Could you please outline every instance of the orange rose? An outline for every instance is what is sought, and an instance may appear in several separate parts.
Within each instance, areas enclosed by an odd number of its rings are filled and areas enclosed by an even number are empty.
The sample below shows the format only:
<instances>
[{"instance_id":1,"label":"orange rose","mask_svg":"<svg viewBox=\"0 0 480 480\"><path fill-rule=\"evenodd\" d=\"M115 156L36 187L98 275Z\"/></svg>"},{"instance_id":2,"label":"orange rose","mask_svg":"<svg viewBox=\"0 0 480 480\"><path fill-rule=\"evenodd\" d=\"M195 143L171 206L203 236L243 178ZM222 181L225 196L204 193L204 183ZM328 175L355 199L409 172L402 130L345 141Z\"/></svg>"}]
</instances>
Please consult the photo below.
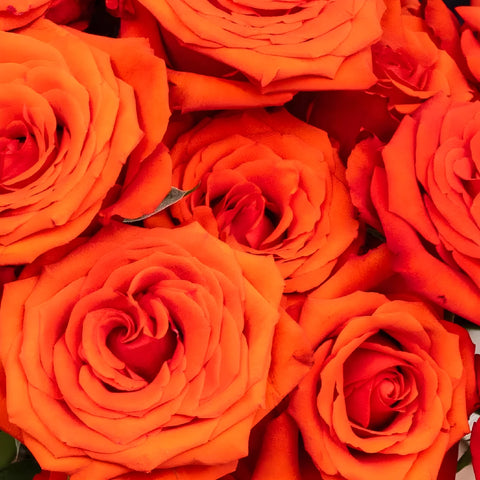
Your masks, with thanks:
<instances>
[{"instance_id":1,"label":"orange rose","mask_svg":"<svg viewBox=\"0 0 480 480\"><path fill-rule=\"evenodd\" d=\"M274 96L270 104L282 104L299 90L317 90L345 88L357 89L369 87L376 81L371 68L370 46L381 36L380 19L385 9L382 0L356 1L307 0L302 2L273 0L260 3L249 0L234 2L217 1L196 2L185 0L138 0L140 4L150 11L159 22L169 61L175 70L170 78L174 86L172 92L174 104L185 110L225 108L230 92L234 91L230 106L243 106L242 101L256 96L260 102L263 94L279 93L284 96ZM263 96L263 102L268 102L267 97ZM200 89L196 82L203 84ZM208 76L212 83L209 87Z\"/></svg>"},{"instance_id":2,"label":"orange rose","mask_svg":"<svg viewBox=\"0 0 480 480\"><path fill-rule=\"evenodd\" d=\"M424 16L428 14L428 9L423 12L421 2L414 1L406 8L401 0L386 0L387 10L382 20L383 34L379 42L372 47L374 71L379 80L373 90L387 96L391 106L403 113L409 113L416 109L423 101L439 92L443 92L458 101L469 101L472 97L472 92L459 67L449 53L438 45L441 41L436 38ZM449 23L451 13L445 5L443 11L439 9L437 23L443 23L443 31ZM439 34L446 32L435 32Z\"/></svg>"},{"instance_id":3,"label":"orange rose","mask_svg":"<svg viewBox=\"0 0 480 480\"><path fill-rule=\"evenodd\" d=\"M317 469L327 479L372 480L376 479L406 480L436 478L445 454L469 429L468 418L475 402L474 349L467 332L459 326L442 320L423 303L389 299L377 293L358 292L336 299L309 298L302 309L300 321L315 349L315 364L293 393L288 409L299 428L305 449L311 460L292 450L292 441L282 441L292 471ZM279 420L282 434L287 439L296 435L295 427L284 419ZM264 465L268 467L268 458L262 458ZM286 478L311 478L299 475Z\"/></svg>"},{"instance_id":4,"label":"orange rose","mask_svg":"<svg viewBox=\"0 0 480 480\"><path fill-rule=\"evenodd\" d=\"M300 326L279 309L284 284L272 260L235 252L195 224L176 229L142 229L113 222L110 226L55 264L45 266L37 275L7 284L0 309L0 356L6 376L6 403L8 419L1 419L1 428L16 434L32 452L43 469L70 473L72 479L95 478L136 478L135 472L153 472L149 478L164 479L179 478L214 479L234 469L237 459L247 454L249 432L255 422L282 399L306 372L309 353Z\"/></svg>"},{"instance_id":5,"label":"orange rose","mask_svg":"<svg viewBox=\"0 0 480 480\"><path fill-rule=\"evenodd\" d=\"M211 233L237 249L261 255L273 255L286 281L286 291L305 291L322 283L330 274L357 236L358 224L353 215L353 210L345 183L344 169L325 132L304 123L282 110L272 113L259 110L242 114L222 115L207 119L179 138L172 151L174 185L183 190L197 189L171 208L172 215L182 223L198 221Z\"/></svg>"},{"instance_id":6,"label":"orange rose","mask_svg":"<svg viewBox=\"0 0 480 480\"><path fill-rule=\"evenodd\" d=\"M252 430L249 455L240 461L236 471L221 480L259 480L270 479L293 480L343 480L382 479L405 480L433 478L454 478L456 465L456 442L468 428L467 414L471 412L477 399L473 363L473 346L466 331L458 326L441 320L424 304L413 301L390 300L381 294L358 292L333 299L308 298L299 318L316 350L314 367L292 393L290 403L284 402Z\"/></svg>"},{"instance_id":7,"label":"orange rose","mask_svg":"<svg viewBox=\"0 0 480 480\"><path fill-rule=\"evenodd\" d=\"M405 278L411 288L443 307L476 323L480 322L480 216L478 212L479 191L478 182L479 172L478 159L480 102L454 102L441 94L427 101L413 116L405 116L390 142L384 148L365 142L357 147L349 160L348 176L354 202L369 221L384 232L389 249L393 252L393 268Z\"/></svg>"},{"instance_id":8,"label":"orange rose","mask_svg":"<svg viewBox=\"0 0 480 480\"><path fill-rule=\"evenodd\" d=\"M0 193L0 264L14 264L27 263L49 249L68 242L84 231L99 211L126 164L118 190L117 201L103 212L104 216L118 215L131 218L153 211L169 190L171 171L169 156L160 143L168 121L167 88L164 62L153 55L145 41L138 39L112 39L95 36L58 26L46 20L40 20L30 26L15 33L0 32L0 110L2 114L0 129L1 188ZM143 69L148 70L150 75L145 76Z\"/></svg>"}]
</instances>

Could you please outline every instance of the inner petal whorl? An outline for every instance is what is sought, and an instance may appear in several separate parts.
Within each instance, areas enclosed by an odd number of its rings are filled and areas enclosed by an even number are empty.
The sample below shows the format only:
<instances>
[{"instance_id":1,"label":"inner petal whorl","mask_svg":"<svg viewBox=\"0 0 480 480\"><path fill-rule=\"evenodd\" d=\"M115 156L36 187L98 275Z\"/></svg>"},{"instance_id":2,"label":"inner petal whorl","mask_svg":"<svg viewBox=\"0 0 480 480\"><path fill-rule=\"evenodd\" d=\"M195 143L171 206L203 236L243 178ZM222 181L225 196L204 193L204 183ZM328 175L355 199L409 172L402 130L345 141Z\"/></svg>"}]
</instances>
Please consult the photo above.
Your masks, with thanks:
<instances>
[{"instance_id":1,"label":"inner petal whorl","mask_svg":"<svg viewBox=\"0 0 480 480\"><path fill-rule=\"evenodd\" d=\"M125 328L121 327L117 327L111 331L107 339L107 346L115 356L124 362L127 367L149 382L153 380L160 370L161 366L173 356L177 343L177 334L170 328L162 338L155 338L143 331L133 337L128 335Z\"/></svg>"},{"instance_id":2,"label":"inner petal whorl","mask_svg":"<svg viewBox=\"0 0 480 480\"><path fill-rule=\"evenodd\" d=\"M10 181L27 171L34 165L38 159L38 147L34 138L30 133L23 122L17 121L11 123L4 131L0 131L0 182L2 186L6 182Z\"/></svg>"}]
</instances>

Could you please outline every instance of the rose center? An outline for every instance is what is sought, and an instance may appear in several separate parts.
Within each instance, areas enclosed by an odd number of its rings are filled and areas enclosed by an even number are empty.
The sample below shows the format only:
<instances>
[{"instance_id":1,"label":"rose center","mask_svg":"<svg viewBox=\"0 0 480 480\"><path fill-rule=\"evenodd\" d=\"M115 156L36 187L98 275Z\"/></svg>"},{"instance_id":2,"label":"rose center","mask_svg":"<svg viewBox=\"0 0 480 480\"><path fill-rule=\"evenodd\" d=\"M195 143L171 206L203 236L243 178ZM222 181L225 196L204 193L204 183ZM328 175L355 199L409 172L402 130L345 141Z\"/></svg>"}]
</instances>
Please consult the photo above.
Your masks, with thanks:
<instances>
[{"instance_id":1,"label":"rose center","mask_svg":"<svg viewBox=\"0 0 480 480\"><path fill-rule=\"evenodd\" d=\"M3 184L19 176L34 166L38 159L38 148L34 139L29 133L24 125L20 123L15 122L5 131L0 133L0 182Z\"/></svg>"},{"instance_id":2,"label":"rose center","mask_svg":"<svg viewBox=\"0 0 480 480\"><path fill-rule=\"evenodd\" d=\"M412 374L410 366L398 358L394 353L398 348L394 341L382 334L377 334L364 343L348 357L344 365L344 392L347 415L358 434L362 434L363 429L380 431L384 429L394 421L400 411L404 411L417 397L414 377Z\"/></svg>"},{"instance_id":3,"label":"rose center","mask_svg":"<svg viewBox=\"0 0 480 480\"><path fill-rule=\"evenodd\" d=\"M162 338L155 338L147 334L142 331L136 335L127 335L127 331L125 327L117 327L111 331L107 339L107 347L111 350L114 355L125 363L127 367L149 382L153 380L159 371L164 362L171 358L175 349L177 342L177 336L170 328Z\"/></svg>"},{"instance_id":4,"label":"rose center","mask_svg":"<svg viewBox=\"0 0 480 480\"><path fill-rule=\"evenodd\" d=\"M394 380L389 378L390 379L381 379L380 383L377 388L379 396L385 404L388 404L389 400L394 399L397 388L396 389L397 384Z\"/></svg>"},{"instance_id":5,"label":"rose center","mask_svg":"<svg viewBox=\"0 0 480 480\"><path fill-rule=\"evenodd\" d=\"M268 206L266 200L257 186L251 183L243 183L245 184L235 185L231 189L218 204L213 207L213 211L216 218L219 230L226 236L233 235L238 242L256 249L260 248L263 241L274 231L276 224L275 216Z\"/></svg>"}]
</instances>

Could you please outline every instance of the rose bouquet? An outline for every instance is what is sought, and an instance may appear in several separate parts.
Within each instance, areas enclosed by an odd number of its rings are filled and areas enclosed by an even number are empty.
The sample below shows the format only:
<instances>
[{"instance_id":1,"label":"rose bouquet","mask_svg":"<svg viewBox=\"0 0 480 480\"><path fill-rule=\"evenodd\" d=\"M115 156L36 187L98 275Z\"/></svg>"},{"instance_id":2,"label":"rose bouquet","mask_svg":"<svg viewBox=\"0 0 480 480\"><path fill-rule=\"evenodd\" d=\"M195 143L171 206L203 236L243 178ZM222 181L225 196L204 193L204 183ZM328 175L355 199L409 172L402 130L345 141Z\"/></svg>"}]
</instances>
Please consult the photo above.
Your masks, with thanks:
<instances>
[{"instance_id":1,"label":"rose bouquet","mask_svg":"<svg viewBox=\"0 0 480 480\"><path fill-rule=\"evenodd\" d=\"M480 2L431 0L16 0L0 2L0 477L4 479L67 480L317 480L452 480L480 478L480 365L473 340L480 325Z\"/></svg>"}]
</instances>

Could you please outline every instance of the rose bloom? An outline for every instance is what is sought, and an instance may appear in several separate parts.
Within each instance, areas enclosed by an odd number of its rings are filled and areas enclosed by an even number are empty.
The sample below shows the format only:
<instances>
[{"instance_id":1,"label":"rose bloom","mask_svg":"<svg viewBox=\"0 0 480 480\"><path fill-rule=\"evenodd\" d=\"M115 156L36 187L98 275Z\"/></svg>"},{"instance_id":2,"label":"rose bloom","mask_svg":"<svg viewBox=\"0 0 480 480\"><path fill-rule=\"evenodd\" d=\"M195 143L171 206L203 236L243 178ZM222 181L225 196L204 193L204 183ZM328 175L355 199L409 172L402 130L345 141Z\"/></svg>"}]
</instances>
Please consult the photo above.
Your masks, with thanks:
<instances>
[{"instance_id":1,"label":"rose bloom","mask_svg":"<svg viewBox=\"0 0 480 480\"><path fill-rule=\"evenodd\" d=\"M394 255L394 269L402 275L411 288L451 311L479 324L480 295L480 216L478 211L480 174L478 166L480 102L454 102L442 95L437 95L422 106L414 115L405 117L389 143L384 148L367 140L359 145L350 157L347 175L354 202L359 208L364 218L385 234L387 245Z\"/></svg>"},{"instance_id":2,"label":"rose bloom","mask_svg":"<svg viewBox=\"0 0 480 480\"><path fill-rule=\"evenodd\" d=\"M380 20L385 9L384 2L379 0L357 1L307 0L299 1L272 0L259 3L251 0L232 2L227 0L198 2L187 0L139 0L138 3L147 9L158 20L168 62L173 68L171 75L173 101L184 110L227 108L227 105L239 107L256 99L258 105L279 105L291 98L298 90L319 90L345 88L358 89L369 87L376 81L372 72L370 46L381 36ZM268 94L274 94L269 103Z\"/></svg>"},{"instance_id":3,"label":"rose bloom","mask_svg":"<svg viewBox=\"0 0 480 480\"><path fill-rule=\"evenodd\" d=\"M239 480L277 478L299 479L366 480L387 478L393 480L436 479L445 454L469 429L467 418L475 401L474 348L466 331L459 326L442 320L422 302L391 300L377 293L356 292L350 295L333 299L308 298L299 319L316 350L312 369L293 392L286 412L269 421L265 428L261 448L251 453L251 462L247 459L230 478Z\"/></svg>"},{"instance_id":4,"label":"rose bloom","mask_svg":"<svg viewBox=\"0 0 480 480\"><path fill-rule=\"evenodd\" d=\"M379 79L377 85L371 89L387 97L391 106L402 113L409 113L416 109L423 101L441 91L458 101L469 101L472 96L472 91L455 60L457 51L442 43L442 39L448 38L449 28L458 28L451 16L451 11L443 4L443 9L438 6L436 16L431 15L428 7L424 8L415 0L404 6L404 0L388 0L387 11L382 19L383 35L379 42L372 47L374 72Z\"/></svg>"},{"instance_id":5,"label":"rose bloom","mask_svg":"<svg viewBox=\"0 0 480 480\"><path fill-rule=\"evenodd\" d=\"M305 291L322 283L331 273L357 237L358 223L354 218L353 209L346 186L343 167L325 132L303 123L283 110L273 113L258 110L241 114L229 114L208 118L180 137L171 151L173 166L173 184L183 190L196 189L171 208L171 215L181 223L198 221L210 232L236 249L262 255L272 255L286 280L286 291Z\"/></svg>"},{"instance_id":6,"label":"rose bloom","mask_svg":"<svg viewBox=\"0 0 480 480\"><path fill-rule=\"evenodd\" d=\"M41 20L15 33L0 32L0 157L1 161L0 218L0 264L25 264L49 249L68 242L85 230L102 208L105 219L113 215L133 218L153 211L168 192L171 184L171 165L166 149L160 143L167 124L169 115L165 66L163 61L155 57L144 40L103 38L56 25L46 20Z\"/></svg>"},{"instance_id":7,"label":"rose bloom","mask_svg":"<svg viewBox=\"0 0 480 480\"><path fill-rule=\"evenodd\" d=\"M0 427L16 436L30 449L43 469L69 473L72 479L97 478L136 478L135 472L153 472L151 478L191 478L214 479L234 469L237 459L247 454L249 432L256 421L278 403L298 382L308 369L310 350L297 323L279 308L284 282L271 259L236 252L195 224L176 229L144 229L113 222L109 226L57 262L40 268L39 273L6 285L0 309L0 358L6 377L0 397L6 396L6 409L0 417Z\"/></svg>"}]
</instances>

